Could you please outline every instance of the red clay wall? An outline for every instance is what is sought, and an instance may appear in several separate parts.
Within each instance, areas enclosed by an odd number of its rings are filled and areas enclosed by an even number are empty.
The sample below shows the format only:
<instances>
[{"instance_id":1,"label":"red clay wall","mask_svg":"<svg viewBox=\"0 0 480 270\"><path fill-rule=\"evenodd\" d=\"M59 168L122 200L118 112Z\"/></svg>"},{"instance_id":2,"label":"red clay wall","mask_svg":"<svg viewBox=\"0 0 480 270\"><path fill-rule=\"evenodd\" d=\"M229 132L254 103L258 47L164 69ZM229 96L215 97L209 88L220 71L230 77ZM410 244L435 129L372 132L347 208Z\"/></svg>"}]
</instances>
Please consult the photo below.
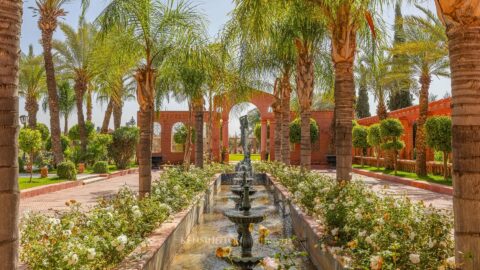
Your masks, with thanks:
<instances>
[{"instance_id":1,"label":"red clay wall","mask_svg":"<svg viewBox=\"0 0 480 270\"><path fill-rule=\"evenodd\" d=\"M413 159L414 149L414 141L413 130L414 124L417 120L419 116L419 106L417 105L390 112L389 117L397 118L401 121L403 125L405 130L405 135L401 138L405 141L405 146L404 150L400 154L400 158L405 159ZM429 103L429 109L428 114L429 116L440 115L444 115L451 116L451 98L447 98L443 99ZM378 123L379 120L377 116L373 116L367 118L359 119L358 123L362 125L369 126L373 124ZM432 150L428 149L427 154L427 160L430 161L434 159Z\"/></svg>"}]
</instances>

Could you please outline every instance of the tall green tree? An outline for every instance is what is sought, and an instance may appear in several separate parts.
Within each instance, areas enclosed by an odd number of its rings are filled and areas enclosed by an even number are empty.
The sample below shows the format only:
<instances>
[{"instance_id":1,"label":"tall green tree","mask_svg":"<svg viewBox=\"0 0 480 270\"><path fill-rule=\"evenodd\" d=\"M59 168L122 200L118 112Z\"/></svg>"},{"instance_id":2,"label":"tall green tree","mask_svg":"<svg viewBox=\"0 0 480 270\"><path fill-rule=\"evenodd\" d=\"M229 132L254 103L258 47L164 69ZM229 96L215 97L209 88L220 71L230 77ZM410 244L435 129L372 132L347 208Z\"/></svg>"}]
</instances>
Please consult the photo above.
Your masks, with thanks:
<instances>
[{"instance_id":1,"label":"tall green tree","mask_svg":"<svg viewBox=\"0 0 480 270\"><path fill-rule=\"evenodd\" d=\"M37 124L37 113L39 109L39 99L43 97L46 93L45 76L45 68L43 62L43 56L40 55L36 56L33 51L33 46L30 44L28 54L22 54L20 62L19 87L19 93L25 100L25 109L28 114L28 126L33 130Z\"/></svg>"},{"instance_id":2,"label":"tall green tree","mask_svg":"<svg viewBox=\"0 0 480 270\"><path fill-rule=\"evenodd\" d=\"M65 81L60 83L58 87L59 103L59 110L64 119L64 134L68 134L69 128L69 117L75 109L77 102L77 96L74 90L71 85L68 81Z\"/></svg>"},{"instance_id":3,"label":"tall green tree","mask_svg":"<svg viewBox=\"0 0 480 270\"><path fill-rule=\"evenodd\" d=\"M60 28L65 37L64 41L55 40L53 43L53 49L57 52L59 69L65 75L74 80L75 84L74 88L75 90L76 102L77 120L80 134L81 148L84 153L87 147L87 139L85 123L84 106L85 94L87 93L89 85L91 85L94 75L92 64L94 60L92 53L96 43L96 35L97 31L93 25L86 23L81 17L77 31L76 29L64 23L60 23Z\"/></svg>"},{"instance_id":4,"label":"tall green tree","mask_svg":"<svg viewBox=\"0 0 480 270\"><path fill-rule=\"evenodd\" d=\"M361 165L363 168L364 162L364 154L367 149L370 145L367 138L368 136L368 129L364 126L360 125L356 125L355 127L354 125L352 132L353 146L361 150Z\"/></svg>"},{"instance_id":5,"label":"tall green tree","mask_svg":"<svg viewBox=\"0 0 480 270\"><path fill-rule=\"evenodd\" d=\"M364 65L360 64L359 65L357 69L359 74L357 78L358 86L358 93L355 108L356 113L356 117L360 119L362 118L369 117L371 116L370 111L369 98L368 96L367 69Z\"/></svg>"},{"instance_id":6,"label":"tall green tree","mask_svg":"<svg viewBox=\"0 0 480 270\"><path fill-rule=\"evenodd\" d=\"M0 61L2 68L0 79L0 118L2 122L0 129L1 138L0 143L1 150L0 155L0 205L2 206L0 212L1 219L0 220L0 269L17 269L18 265L19 229L19 213L20 193L18 183L18 132L19 128L18 113L18 79L20 43L20 38L22 19L23 2L15 0L7 0L5 1L0 1Z\"/></svg>"},{"instance_id":7,"label":"tall green tree","mask_svg":"<svg viewBox=\"0 0 480 270\"><path fill-rule=\"evenodd\" d=\"M418 176L427 176L426 157L426 143L424 126L428 115L429 91L432 76L443 77L449 77L449 67L447 37L441 21L430 11L422 7L416 6L423 14L423 16L410 16L405 18L406 36L406 43L398 44L393 50L394 53L401 54L407 56L409 60L409 64L413 75L419 78L418 82L420 86L419 99L419 117L417 121L417 129L415 141L416 151L416 167L415 171Z\"/></svg>"},{"instance_id":8,"label":"tall green tree","mask_svg":"<svg viewBox=\"0 0 480 270\"><path fill-rule=\"evenodd\" d=\"M113 0L108 5L97 20L101 27L101 31L106 32L116 27L122 27L131 34L131 38L124 41L124 46L131 46L141 51L141 62L135 73L135 80L137 84L137 99L140 109L138 116L138 121L140 129L140 137L138 153L139 167L139 191L141 198L151 191L151 158L153 117L155 93L155 83L157 75L156 69L173 50L181 48L181 44L189 41L183 36L190 36L191 30L203 27L203 18L194 5L187 1L135 0ZM88 1L84 1L85 5L88 6Z\"/></svg>"},{"instance_id":9,"label":"tall green tree","mask_svg":"<svg viewBox=\"0 0 480 270\"><path fill-rule=\"evenodd\" d=\"M388 102L388 107L390 111L412 106L412 94L411 92L413 84L411 77L407 76L396 80L391 84L390 88L391 88ZM395 4L395 17L393 29L394 31L393 47L398 46L406 41L406 36L404 26L404 21L401 9L401 1L397 0ZM394 54L392 58L391 69L392 67L394 74L399 72L395 70L399 70L403 73L409 73L408 57L404 55L396 55Z\"/></svg>"},{"instance_id":10,"label":"tall green tree","mask_svg":"<svg viewBox=\"0 0 480 270\"><path fill-rule=\"evenodd\" d=\"M448 177L448 156L452 149L451 141L452 137L452 125L451 118L446 116L437 116L428 118L425 124L426 138L427 145L436 151L441 151L443 155L443 162L444 178L447 179Z\"/></svg>"},{"instance_id":11,"label":"tall green tree","mask_svg":"<svg viewBox=\"0 0 480 270\"><path fill-rule=\"evenodd\" d=\"M33 8L35 15L39 16L38 26L41 31L41 41L43 49L44 62L46 74L46 78L48 94L50 117L51 141L54 158L54 162L57 164L63 161L64 158L61 143L61 139L60 118L58 104L57 84L55 74L55 67L52 52L52 42L53 34L56 30L58 26L58 19L65 16L66 13L62 6L69 0L37 0L34 8Z\"/></svg>"},{"instance_id":12,"label":"tall green tree","mask_svg":"<svg viewBox=\"0 0 480 270\"><path fill-rule=\"evenodd\" d=\"M29 158L30 178L29 182L32 182L33 172L33 164L35 156L38 152L42 149L43 145L42 137L40 131L32 129L26 128L20 129L19 140L19 147L23 152L28 154Z\"/></svg>"}]
</instances>

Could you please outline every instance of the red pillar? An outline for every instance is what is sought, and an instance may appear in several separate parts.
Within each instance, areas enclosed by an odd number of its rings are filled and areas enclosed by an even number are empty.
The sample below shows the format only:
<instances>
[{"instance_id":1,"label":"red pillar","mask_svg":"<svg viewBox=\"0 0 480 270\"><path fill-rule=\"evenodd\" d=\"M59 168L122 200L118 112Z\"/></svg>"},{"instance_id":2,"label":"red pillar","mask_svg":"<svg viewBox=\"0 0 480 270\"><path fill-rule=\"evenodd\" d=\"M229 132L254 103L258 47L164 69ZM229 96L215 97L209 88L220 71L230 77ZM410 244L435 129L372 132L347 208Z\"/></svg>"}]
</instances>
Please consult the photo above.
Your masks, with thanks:
<instances>
[{"instance_id":1,"label":"red pillar","mask_svg":"<svg viewBox=\"0 0 480 270\"><path fill-rule=\"evenodd\" d=\"M262 160L266 160L267 141L267 123L266 119L261 119L261 158Z\"/></svg>"},{"instance_id":2,"label":"red pillar","mask_svg":"<svg viewBox=\"0 0 480 270\"><path fill-rule=\"evenodd\" d=\"M274 140L275 136L275 122L272 118L272 120L269 120L270 129L269 140L270 146L269 153L270 151L269 157L270 155L270 160L273 161L275 160L275 153L274 155L275 149L275 144Z\"/></svg>"}]
</instances>

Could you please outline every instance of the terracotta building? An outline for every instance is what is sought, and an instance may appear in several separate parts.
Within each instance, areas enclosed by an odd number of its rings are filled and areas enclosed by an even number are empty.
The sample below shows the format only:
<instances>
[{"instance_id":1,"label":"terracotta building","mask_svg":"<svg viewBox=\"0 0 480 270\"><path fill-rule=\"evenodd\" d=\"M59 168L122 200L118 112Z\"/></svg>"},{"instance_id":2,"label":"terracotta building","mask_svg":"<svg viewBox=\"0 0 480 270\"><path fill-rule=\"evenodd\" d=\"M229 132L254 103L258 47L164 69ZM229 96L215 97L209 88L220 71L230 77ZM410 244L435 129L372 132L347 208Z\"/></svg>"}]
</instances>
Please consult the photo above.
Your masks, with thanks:
<instances>
[{"instance_id":1,"label":"terracotta building","mask_svg":"<svg viewBox=\"0 0 480 270\"><path fill-rule=\"evenodd\" d=\"M409 107L390 112L388 117L396 118L400 120L405 130L405 133L402 139L405 143L405 147L400 154L400 159L413 159L414 157L416 122L419 116L419 105ZM428 116L441 115L451 116L451 98L446 98L440 100L434 101L429 103ZM371 117L365 118L357 120L360 125L369 126L379 122L378 116L373 116ZM429 148L427 151L427 161L432 161L434 158L434 153Z\"/></svg>"},{"instance_id":2,"label":"terracotta building","mask_svg":"<svg viewBox=\"0 0 480 270\"><path fill-rule=\"evenodd\" d=\"M156 113L154 117L152 156L157 157L161 157L163 163L177 164L183 162L183 149L173 143L173 134L175 126L179 123L187 123L189 120L189 111L162 111ZM215 98L214 111L212 114L212 153L215 161L220 161L222 148L229 149L229 132L228 127L230 110L237 104L242 102L231 102L227 97L222 97ZM271 107L275 99L271 94L259 91L254 91L246 101L251 103L256 106L260 113L260 120L262 128L260 144L260 152L263 160L266 156L267 152L271 160L275 160L273 139L275 135L275 129L271 127L269 136L267 136L267 125L274 126L274 116L272 112ZM319 140L312 145L312 164L322 165L326 164L326 157L331 139L331 133L330 128L333 117L333 111L313 111L312 116L317 122L319 126ZM292 164L299 164L300 158L300 147L297 145L292 147L291 156L291 160ZM210 123L209 118L210 113L206 111L204 114L204 121L207 126ZM192 162L195 158L195 156L192 145ZM291 120L295 119L295 114L292 112Z\"/></svg>"}]
</instances>

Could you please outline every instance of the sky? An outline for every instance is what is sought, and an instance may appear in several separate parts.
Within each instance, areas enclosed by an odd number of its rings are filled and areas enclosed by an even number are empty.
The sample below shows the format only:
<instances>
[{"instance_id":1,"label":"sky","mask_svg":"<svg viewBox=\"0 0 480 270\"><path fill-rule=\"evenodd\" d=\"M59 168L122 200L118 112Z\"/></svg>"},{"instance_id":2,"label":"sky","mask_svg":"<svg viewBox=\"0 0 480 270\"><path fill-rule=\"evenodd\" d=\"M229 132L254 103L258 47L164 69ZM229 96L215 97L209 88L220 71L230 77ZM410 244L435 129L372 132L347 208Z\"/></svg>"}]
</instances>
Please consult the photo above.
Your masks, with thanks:
<instances>
[{"instance_id":1,"label":"sky","mask_svg":"<svg viewBox=\"0 0 480 270\"><path fill-rule=\"evenodd\" d=\"M209 25L208 29L211 40L215 39L222 28L229 18L229 14L234 7L232 0L192 0L205 15L208 19ZM40 32L37 25L38 18L35 17L31 9L35 4L35 0L25 0L21 41L21 47L23 51L28 51L28 46L32 44L36 53L39 54L43 51L40 44ZM64 7L68 14L63 19L63 21L75 27L77 26L80 13L80 0L73 0ZM450 91L450 80L433 78L431 88L431 92L439 96L439 98L443 97L445 93ZM93 21L108 3L108 0L92 0L91 5L87 13L86 17L88 21ZM136 101L129 101L124 104L122 123L123 124L132 118L136 118L136 114L138 106ZM244 106L243 112L237 110L231 113L231 119L229 127L230 135L237 133L239 126L237 117L253 107L253 105L249 106ZM94 105L93 114L93 120L96 126L100 126L102 122L106 105L98 103ZM394 15L393 11L393 7L385 7L383 16L387 23L387 27L392 28ZM186 104L179 104L170 99L170 102L164 106L164 110L187 110ZM38 116L39 122L49 125L49 119L48 114L40 110ZM415 7L410 7L404 6L403 11L404 15L415 14L419 14ZM433 1L429 0L421 5L434 11L434 5ZM370 108L373 116L375 113L375 108L376 104L370 94ZM74 111L69 118L70 126L76 123L76 114ZM25 115L24 104L24 100L20 99L20 113ZM62 35L58 29L54 36L55 39L63 39ZM110 124L113 125L113 119Z\"/></svg>"}]
</instances>

